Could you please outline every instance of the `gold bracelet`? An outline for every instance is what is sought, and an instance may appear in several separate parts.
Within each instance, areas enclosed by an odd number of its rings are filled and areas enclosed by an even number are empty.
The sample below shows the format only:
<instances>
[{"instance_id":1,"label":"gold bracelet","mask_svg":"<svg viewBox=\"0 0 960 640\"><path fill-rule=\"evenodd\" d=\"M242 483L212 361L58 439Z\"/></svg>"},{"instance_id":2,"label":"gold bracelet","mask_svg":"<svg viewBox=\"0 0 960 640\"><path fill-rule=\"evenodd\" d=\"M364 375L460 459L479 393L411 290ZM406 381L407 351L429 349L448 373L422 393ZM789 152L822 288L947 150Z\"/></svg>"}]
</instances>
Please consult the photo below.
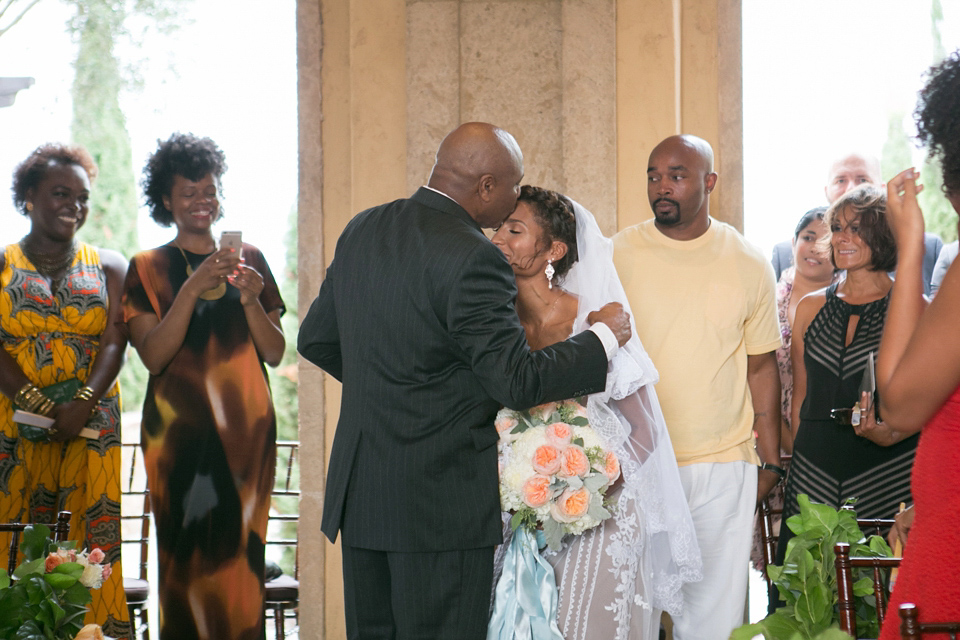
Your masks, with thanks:
<instances>
[{"instance_id":1,"label":"gold bracelet","mask_svg":"<svg viewBox=\"0 0 960 640\"><path fill-rule=\"evenodd\" d=\"M35 387L25 392L23 400L23 408L29 412L35 412L38 406L42 404L45 398L41 391Z\"/></svg>"},{"instance_id":2,"label":"gold bracelet","mask_svg":"<svg viewBox=\"0 0 960 640\"><path fill-rule=\"evenodd\" d=\"M21 387L15 395L13 400L16 405L21 407L25 406L26 401L26 397L28 393L34 390L39 391L32 383L29 382L22 387Z\"/></svg>"},{"instance_id":3,"label":"gold bracelet","mask_svg":"<svg viewBox=\"0 0 960 640\"><path fill-rule=\"evenodd\" d=\"M56 404L49 398L44 398L34 412L45 416L49 416Z\"/></svg>"},{"instance_id":4,"label":"gold bracelet","mask_svg":"<svg viewBox=\"0 0 960 640\"><path fill-rule=\"evenodd\" d=\"M83 386L76 391L73 397L73 400L77 400L88 401L93 399L95 392L91 387L87 386Z\"/></svg>"}]
</instances>

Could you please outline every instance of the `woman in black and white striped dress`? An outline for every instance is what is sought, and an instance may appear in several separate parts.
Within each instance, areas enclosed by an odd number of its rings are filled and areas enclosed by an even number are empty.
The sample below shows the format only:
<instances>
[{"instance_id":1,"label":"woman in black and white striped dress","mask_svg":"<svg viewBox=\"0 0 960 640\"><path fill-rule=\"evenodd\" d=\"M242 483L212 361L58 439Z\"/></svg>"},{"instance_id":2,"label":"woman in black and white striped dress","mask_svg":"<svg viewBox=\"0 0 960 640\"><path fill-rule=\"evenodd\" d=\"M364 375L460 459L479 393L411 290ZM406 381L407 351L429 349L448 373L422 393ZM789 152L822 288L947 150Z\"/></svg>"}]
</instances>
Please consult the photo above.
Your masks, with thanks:
<instances>
[{"instance_id":1,"label":"woman in black and white striped dress","mask_svg":"<svg viewBox=\"0 0 960 640\"><path fill-rule=\"evenodd\" d=\"M797 308L792 349L794 377L793 405L794 451L785 492L784 519L798 513L797 495L806 493L812 501L840 508L848 499L855 498L858 518L893 517L900 502L910 502L910 474L918 437L913 436L886 448L855 434L854 427L830 417L833 409L850 409L860 401L860 387L869 354L879 348L892 282L888 272L896 268L896 244L885 219L886 193L870 184L848 192L831 206L825 217L830 232L826 238L835 268L847 271L844 280L804 297ZM777 552L777 564L782 564L792 533L783 526Z\"/></svg>"}]
</instances>

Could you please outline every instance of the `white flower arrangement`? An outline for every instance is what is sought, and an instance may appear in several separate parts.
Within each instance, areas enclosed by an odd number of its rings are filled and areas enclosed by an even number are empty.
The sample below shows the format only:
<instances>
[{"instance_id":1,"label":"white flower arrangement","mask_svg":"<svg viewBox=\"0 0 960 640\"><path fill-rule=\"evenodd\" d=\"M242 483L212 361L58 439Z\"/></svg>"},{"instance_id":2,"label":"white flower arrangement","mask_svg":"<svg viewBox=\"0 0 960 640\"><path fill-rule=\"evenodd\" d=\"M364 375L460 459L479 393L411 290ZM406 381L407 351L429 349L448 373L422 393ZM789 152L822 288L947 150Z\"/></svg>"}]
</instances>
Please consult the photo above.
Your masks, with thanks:
<instances>
[{"instance_id":1,"label":"white flower arrangement","mask_svg":"<svg viewBox=\"0 0 960 640\"><path fill-rule=\"evenodd\" d=\"M547 403L526 411L501 410L496 417L496 426L500 436L500 489L502 510L514 513L511 524L514 529L523 526L531 530L542 529L547 545L552 549L559 549L564 534L579 535L596 526L611 515L603 503L605 493L620 476L620 466L615 453L604 449L603 442L589 425L584 407L574 400L559 403Z\"/></svg>"}]
</instances>

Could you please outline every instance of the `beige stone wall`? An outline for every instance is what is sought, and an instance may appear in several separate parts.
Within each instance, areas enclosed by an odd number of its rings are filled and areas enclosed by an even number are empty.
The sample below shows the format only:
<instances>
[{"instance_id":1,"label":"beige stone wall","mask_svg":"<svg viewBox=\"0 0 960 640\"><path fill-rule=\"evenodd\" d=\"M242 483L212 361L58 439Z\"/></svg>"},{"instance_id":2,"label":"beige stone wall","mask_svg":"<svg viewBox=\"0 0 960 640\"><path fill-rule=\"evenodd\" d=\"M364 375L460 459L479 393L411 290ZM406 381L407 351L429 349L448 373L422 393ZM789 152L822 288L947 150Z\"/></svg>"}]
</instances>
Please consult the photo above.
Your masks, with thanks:
<instances>
[{"instance_id":1,"label":"beige stone wall","mask_svg":"<svg viewBox=\"0 0 960 640\"><path fill-rule=\"evenodd\" d=\"M438 143L447 132L462 122L482 120L496 123L515 134L525 155L526 182L560 190L592 209L606 234L650 216L645 190L647 157L652 146L668 135L681 132L701 135L714 144L721 181L712 199L712 214L741 226L741 201L740 0L298 0L298 35L300 115L300 317L314 298L342 227L361 209L410 194L427 179ZM300 364L300 433L303 455L300 550L301 572L301 638L345 638L339 546L325 541L319 533L325 466L339 411L339 384L309 365Z\"/></svg>"},{"instance_id":2,"label":"beige stone wall","mask_svg":"<svg viewBox=\"0 0 960 640\"><path fill-rule=\"evenodd\" d=\"M439 140L459 123L477 120L492 122L514 133L525 155L525 182L563 191L595 211L607 233L616 229L615 81L615 23L616 4L615 0L525 0L505 1L407 0L407 189L410 193L427 179Z\"/></svg>"}]
</instances>

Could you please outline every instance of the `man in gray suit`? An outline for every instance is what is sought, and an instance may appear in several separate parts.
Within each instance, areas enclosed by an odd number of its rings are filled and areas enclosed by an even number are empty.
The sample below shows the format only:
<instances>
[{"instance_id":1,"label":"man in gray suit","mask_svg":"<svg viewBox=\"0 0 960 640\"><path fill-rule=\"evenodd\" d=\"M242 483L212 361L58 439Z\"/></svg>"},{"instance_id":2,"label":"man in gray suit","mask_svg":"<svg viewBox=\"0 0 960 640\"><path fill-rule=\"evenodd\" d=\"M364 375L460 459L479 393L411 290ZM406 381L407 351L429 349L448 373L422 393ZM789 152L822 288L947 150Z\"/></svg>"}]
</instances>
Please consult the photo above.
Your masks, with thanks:
<instances>
[{"instance_id":1,"label":"man in gray suit","mask_svg":"<svg viewBox=\"0 0 960 640\"><path fill-rule=\"evenodd\" d=\"M882 186L880 162L875 156L856 153L851 153L836 160L830 166L824 191L828 204L832 204L849 190L866 183ZM926 294L930 294L930 282L932 273L942 246L942 240L934 234L926 233L925 238L924 277L924 289ZM778 282L783 270L793 265L793 257L792 242L784 241L774 246L771 259Z\"/></svg>"},{"instance_id":2,"label":"man in gray suit","mask_svg":"<svg viewBox=\"0 0 960 640\"><path fill-rule=\"evenodd\" d=\"M514 210L523 173L521 149L509 133L486 123L469 123L455 129L441 143L429 182L412 196L359 213L344 229L319 293L301 327L297 346L301 355L343 382L341 410L328 471L321 530L334 542L339 532L342 540L346 622L349 638L485 638L492 581L494 546L502 542L494 418L501 405L519 409L603 390L608 359L630 336L629 317L619 305L608 305L591 315L591 329L541 351L531 352L513 306L517 290L510 265L480 229L497 226Z\"/></svg>"}]
</instances>

